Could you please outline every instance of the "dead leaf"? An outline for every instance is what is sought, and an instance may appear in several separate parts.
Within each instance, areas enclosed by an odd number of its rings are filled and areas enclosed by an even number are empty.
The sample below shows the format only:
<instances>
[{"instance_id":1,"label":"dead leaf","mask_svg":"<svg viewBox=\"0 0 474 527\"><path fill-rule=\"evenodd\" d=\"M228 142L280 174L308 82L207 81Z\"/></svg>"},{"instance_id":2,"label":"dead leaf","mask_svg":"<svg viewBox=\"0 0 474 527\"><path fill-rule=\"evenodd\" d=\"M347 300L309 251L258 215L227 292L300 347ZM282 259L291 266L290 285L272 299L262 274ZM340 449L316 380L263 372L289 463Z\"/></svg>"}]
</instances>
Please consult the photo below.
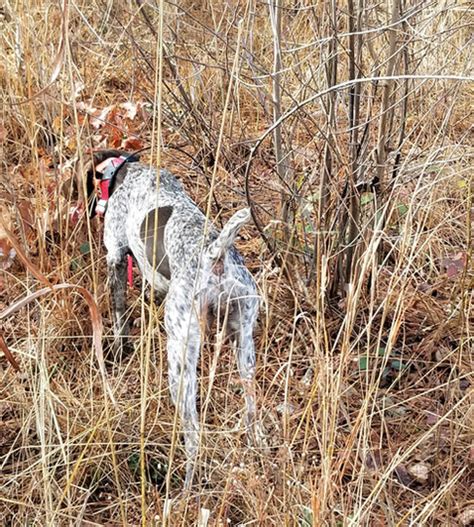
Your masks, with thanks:
<instances>
[{"instance_id":1,"label":"dead leaf","mask_svg":"<svg viewBox=\"0 0 474 527\"><path fill-rule=\"evenodd\" d=\"M60 134L63 128L64 124L64 119L62 115L58 115L56 116L55 116L52 122L52 127L53 131L57 134Z\"/></svg>"},{"instance_id":2,"label":"dead leaf","mask_svg":"<svg viewBox=\"0 0 474 527\"><path fill-rule=\"evenodd\" d=\"M143 142L139 139L135 137L128 137L127 139L123 140L120 148L122 149L134 151L143 148Z\"/></svg>"},{"instance_id":3,"label":"dead leaf","mask_svg":"<svg viewBox=\"0 0 474 527\"><path fill-rule=\"evenodd\" d=\"M132 120L136 117L138 108L136 103L133 103L130 101L127 102L119 104L121 108L126 110L124 117L128 119Z\"/></svg>"},{"instance_id":4,"label":"dead leaf","mask_svg":"<svg viewBox=\"0 0 474 527\"><path fill-rule=\"evenodd\" d=\"M407 470L410 476L416 481L421 484L425 484L428 481L431 467L430 465L424 462L420 462L409 466Z\"/></svg>"},{"instance_id":5,"label":"dead leaf","mask_svg":"<svg viewBox=\"0 0 474 527\"><path fill-rule=\"evenodd\" d=\"M365 458L365 464L368 469L374 471L379 469L383 467L383 460L382 451L379 449L371 449L367 454Z\"/></svg>"},{"instance_id":6,"label":"dead leaf","mask_svg":"<svg viewBox=\"0 0 474 527\"><path fill-rule=\"evenodd\" d=\"M76 81L74 84L74 98L76 99L79 97L86 87L84 83L81 81Z\"/></svg>"},{"instance_id":7,"label":"dead leaf","mask_svg":"<svg viewBox=\"0 0 474 527\"><path fill-rule=\"evenodd\" d=\"M91 126L96 129L98 129L105 125L108 117L110 113L115 107L115 105L111 105L106 107L101 110L96 110L92 112Z\"/></svg>"},{"instance_id":8,"label":"dead leaf","mask_svg":"<svg viewBox=\"0 0 474 527\"><path fill-rule=\"evenodd\" d=\"M465 252L457 252L454 256L445 258L442 262L442 264L446 271L448 278L454 278L464 270L466 266L467 262L467 256Z\"/></svg>"},{"instance_id":9,"label":"dead leaf","mask_svg":"<svg viewBox=\"0 0 474 527\"><path fill-rule=\"evenodd\" d=\"M440 419L440 415L437 414L437 413L429 411L425 412L427 413L426 423L429 425L435 425L438 421Z\"/></svg>"}]
</instances>

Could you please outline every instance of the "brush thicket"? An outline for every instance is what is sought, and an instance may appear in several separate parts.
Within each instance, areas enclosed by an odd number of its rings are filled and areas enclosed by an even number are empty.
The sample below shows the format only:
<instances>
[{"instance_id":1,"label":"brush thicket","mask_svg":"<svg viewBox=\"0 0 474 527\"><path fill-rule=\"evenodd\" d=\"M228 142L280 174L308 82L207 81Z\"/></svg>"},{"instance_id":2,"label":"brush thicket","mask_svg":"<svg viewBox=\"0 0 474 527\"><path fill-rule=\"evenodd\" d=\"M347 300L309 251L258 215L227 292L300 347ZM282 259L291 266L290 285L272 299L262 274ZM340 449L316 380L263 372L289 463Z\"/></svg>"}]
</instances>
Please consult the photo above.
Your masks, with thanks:
<instances>
[{"instance_id":1,"label":"brush thicket","mask_svg":"<svg viewBox=\"0 0 474 527\"><path fill-rule=\"evenodd\" d=\"M131 150L151 146L142 158L170 169L217 225L248 203L257 225L244 228L238 244L265 300L256 337L258 357L257 388L262 439L259 447L248 448L242 428L242 389L228 343L209 338L202 353L199 375L203 429L197 482L190 496L181 495L184 457L175 412L169 401L161 307L151 305L138 276L129 295L135 353L107 365L107 377L117 404L113 405L98 368L91 337L99 328L78 288L47 293L2 320L2 336L21 368L17 374L2 357L0 375L1 446L0 513L3 525L350 525L468 525L474 510L469 484L473 460L470 388L472 381L472 190L470 121L472 93L467 2L324 2L232 2L223 3L81 2L63 5L21 2L2 7L0 233L3 271L0 277L0 310L44 287L39 279L82 286L92 293L104 321L104 347L112 338L100 220L72 223L67 210L84 191L81 175L91 148L110 147ZM23 255L11 256L16 243Z\"/></svg>"}]
</instances>

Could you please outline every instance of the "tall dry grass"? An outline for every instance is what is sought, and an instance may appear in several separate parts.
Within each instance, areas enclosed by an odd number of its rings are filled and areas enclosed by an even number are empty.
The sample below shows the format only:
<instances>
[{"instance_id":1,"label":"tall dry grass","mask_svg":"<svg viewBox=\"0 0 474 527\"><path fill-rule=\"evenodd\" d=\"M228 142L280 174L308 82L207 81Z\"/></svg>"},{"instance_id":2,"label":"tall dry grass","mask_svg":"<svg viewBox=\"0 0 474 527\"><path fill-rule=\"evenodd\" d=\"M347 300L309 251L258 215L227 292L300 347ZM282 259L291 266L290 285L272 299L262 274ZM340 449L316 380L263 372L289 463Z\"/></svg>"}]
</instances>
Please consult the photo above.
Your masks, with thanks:
<instances>
[{"instance_id":1,"label":"tall dry grass","mask_svg":"<svg viewBox=\"0 0 474 527\"><path fill-rule=\"evenodd\" d=\"M182 495L184 459L177 420L167 392L166 343L161 310L147 299L138 276L129 297L135 353L108 362L107 375L116 405L104 387L92 341L100 326L77 288L47 293L0 320L5 344L19 365L18 373L1 358L0 511L2 525L296 525L365 526L471 525L474 520L472 489L472 220L472 7L462 1L304 2L99 2L7 2L0 10L2 31L1 90L2 95L0 207L1 311L49 284L81 286L92 294L104 322L104 346L110 340L111 326L100 221L71 223L68 211L76 198L68 182L72 176L82 185L81 172L92 147L150 148L143 159L174 171L192 196L217 224L248 202L256 219L237 242L264 298L256 339L260 445L248 448L242 428L242 389L229 347L211 335L203 350L199 369L202 436L196 482L190 495Z\"/></svg>"}]
</instances>

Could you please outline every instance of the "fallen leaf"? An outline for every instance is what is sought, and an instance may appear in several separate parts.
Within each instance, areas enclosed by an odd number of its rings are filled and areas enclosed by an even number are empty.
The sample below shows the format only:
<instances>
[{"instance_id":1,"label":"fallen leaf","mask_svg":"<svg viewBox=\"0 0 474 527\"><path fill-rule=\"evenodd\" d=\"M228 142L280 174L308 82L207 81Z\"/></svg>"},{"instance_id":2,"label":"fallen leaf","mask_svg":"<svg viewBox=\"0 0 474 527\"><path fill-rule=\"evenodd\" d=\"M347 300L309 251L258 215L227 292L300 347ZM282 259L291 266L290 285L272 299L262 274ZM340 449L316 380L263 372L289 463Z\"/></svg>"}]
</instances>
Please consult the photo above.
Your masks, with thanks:
<instances>
[{"instance_id":1,"label":"fallen leaf","mask_svg":"<svg viewBox=\"0 0 474 527\"><path fill-rule=\"evenodd\" d=\"M129 138L123 140L121 144L121 148L126 150L130 150L134 151L143 148L143 142L139 139L135 137L127 137Z\"/></svg>"},{"instance_id":2,"label":"fallen leaf","mask_svg":"<svg viewBox=\"0 0 474 527\"><path fill-rule=\"evenodd\" d=\"M84 83L80 81L76 81L78 82L74 83L74 98L76 98L76 99L80 96L82 92L85 88L86 87Z\"/></svg>"},{"instance_id":3,"label":"fallen leaf","mask_svg":"<svg viewBox=\"0 0 474 527\"><path fill-rule=\"evenodd\" d=\"M382 451L379 449L371 449L367 454L365 458L365 464L368 469L373 471L379 469L383 467L383 460Z\"/></svg>"},{"instance_id":4,"label":"fallen leaf","mask_svg":"<svg viewBox=\"0 0 474 527\"><path fill-rule=\"evenodd\" d=\"M96 129L98 129L105 125L108 117L110 113L115 107L115 105L111 105L106 107L101 110L97 110L92 113L93 116L91 120L91 126Z\"/></svg>"},{"instance_id":5,"label":"fallen leaf","mask_svg":"<svg viewBox=\"0 0 474 527\"><path fill-rule=\"evenodd\" d=\"M411 465L408 468L408 473L413 479L419 483L424 484L428 481L431 467L429 464L422 462Z\"/></svg>"},{"instance_id":6,"label":"fallen leaf","mask_svg":"<svg viewBox=\"0 0 474 527\"><path fill-rule=\"evenodd\" d=\"M113 127L109 127L108 134L108 138L110 145L114 148L119 148L122 143L123 137L122 129L115 126Z\"/></svg>"},{"instance_id":7,"label":"fallen leaf","mask_svg":"<svg viewBox=\"0 0 474 527\"><path fill-rule=\"evenodd\" d=\"M77 103L77 109L85 113L92 115L96 114L97 111L98 113L98 109L88 104L83 101L81 101Z\"/></svg>"},{"instance_id":8,"label":"fallen leaf","mask_svg":"<svg viewBox=\"0 0 474 527\"><path fill-rule=\"evenodd\" d=\"M58 115L53 119L52 123L52 127L53 131L57 134L60 134L63 128L64 124L64 120L62 115Z\"/></svg>"},{"instance_id":9,"label":"fallen leaf","mask_svg":"<svg viewBox=\"0 0 474 527\"><path fill-rule=\"evenodd\" d=\"M427 413L428 414L427 416L426 423L429 425L433 425L437 423L441 417L436 413L428 411Z\"/></svg>"},{"instance_id":10,"label":"fallen leaf","mask_svg":"<svg viewBox=\"0 0 474 527\"><path fill-rule=\"evenodd\" d=\"M301 383L306 386L309 387L313 385L314 372L312 367L309 367L306 371L304 375L301 380Z\"/></svg>"},{"instance_id":11,"label":"fallen leaf","mask_svg":"<svg viewBox=\"0 0 474 527\"><path fill-rule=\"evenodd\" d=\"M126 110L124 117L129 119L132 120L136 117L137 113L137 104L129 101L127 102L119 104L121 108Z\"/></svg>"},{"instance_id":12,"label":"fallen leaf","mask_svg":"<svg viewBox=\"0 0 474 527\"><path fill-rule=\"evenodd\" d=\"M463 271L466 266L467 260L467 256L465 252L458 252L453 256L443 259L442 264L446 271L447 276L450 278L454 278Z\"/></svg>"},{"instance_id":13,"label":"fallen leaf","mask_svg":"<svg viewBox=\"0 0 474 527\"><path fill-rule=\"evenodd\" d=\"M293 415L296 410L295 406L290 403L279 403L281 404L277 405L276 410L279 414L284 415L282 414Z\"/></svg>"}]
</instances>

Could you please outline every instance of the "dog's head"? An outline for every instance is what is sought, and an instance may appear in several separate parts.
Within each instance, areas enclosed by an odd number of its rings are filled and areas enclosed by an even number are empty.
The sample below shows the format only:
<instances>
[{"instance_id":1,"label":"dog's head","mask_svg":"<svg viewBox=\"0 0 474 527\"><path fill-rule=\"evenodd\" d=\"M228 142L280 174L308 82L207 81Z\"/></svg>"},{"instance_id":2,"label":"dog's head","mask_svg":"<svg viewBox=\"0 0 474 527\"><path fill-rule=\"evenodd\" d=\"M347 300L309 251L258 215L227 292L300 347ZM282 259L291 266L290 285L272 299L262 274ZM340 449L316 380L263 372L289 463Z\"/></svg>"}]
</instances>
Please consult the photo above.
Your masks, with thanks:
<instances>
[{"instance_id":1,"label":"dog's head","mask_svg":"<svg viewBox=\"0 0 474 527\"><path fill-rule=\"evenodd\" d=\"M139 160L139 154L131 153L125 151L113 149L94 151L90 155L89 153L84 166L84 171L77 170L75 175L63 185L63 194L70 202L78 204L71 209L77 212L80 207L83 210L87 210L91 218L95 216L97 180L101 180L101 175L96 168L108 159L113 158L124 157L130 162L135 162ZM86 195L84 195L83 186L84 173L85 173ZM120 166L117 175L119 176L122 169Z\"/></svg>"},{"instance_id":2,"label":"dog's head","mask_svg":"<svg viewBox=\"0 0 474 527\"><path fill-rule=\"evenodd\" d=\"M139 155L119 150L111 149L109 150L101 150L92 153L92 158L87 165L86 176L87 202L87 208L90 217L94 217L95 213L96 197L95 193L96 189L96 181L101 179L101 173L96 169L108 159L122 157L126 159L126 162L134 162L139 161ZM112 192L115 182L114 180L111 184L110 192ZM122 169L121 167L120 167L117 172L117 176Z\"/></svg>"}]
</instances>

